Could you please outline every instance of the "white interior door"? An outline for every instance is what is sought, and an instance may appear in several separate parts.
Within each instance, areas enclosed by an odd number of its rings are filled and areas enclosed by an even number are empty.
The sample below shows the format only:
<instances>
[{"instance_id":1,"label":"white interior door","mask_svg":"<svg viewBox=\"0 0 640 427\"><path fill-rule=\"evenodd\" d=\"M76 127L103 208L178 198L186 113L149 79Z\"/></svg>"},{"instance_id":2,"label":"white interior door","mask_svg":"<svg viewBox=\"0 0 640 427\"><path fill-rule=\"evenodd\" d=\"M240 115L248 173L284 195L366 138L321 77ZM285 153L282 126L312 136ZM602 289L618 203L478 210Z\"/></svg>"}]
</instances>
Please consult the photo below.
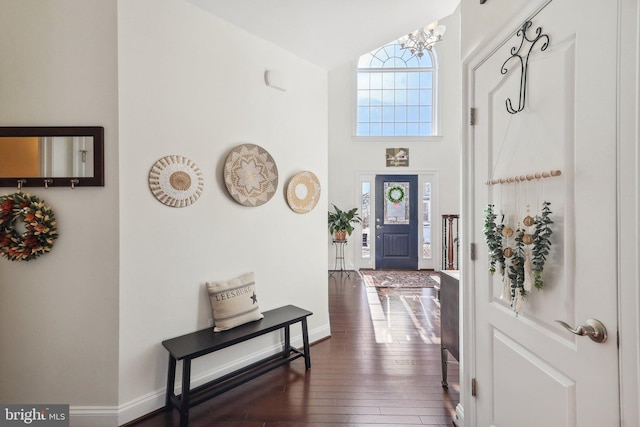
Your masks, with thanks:
<instances>
[{"instance_id":1,"label":"white interior door","mask_svg":"<svg viewBox=\"0 0 640 427\"><path fill-rule=\"evenodd\" d=\"M534 45L528 64L525 109L517 114L508 113L504 101L510 97L515 108L519 103L521 74L517 59L507 63L508 73L501 74L501 67L523 40L515 34L523 22L513 22L513 38L495 41L495 50L472 67L469 76L472 91L470 105L475 106L477 119L472 138L470 183L471 241L477 243L477 256L465 278L474 291L474 364L471 370L478 383L474 417L476 426L517 427L595 427L620 425L617 332L616 166L616 37L617 3L597 0L552 0L531 18L532 24L526 35L532 40L538 27L550 38L549 48L541 52L542 40ZM493 203L499 219L515 230L522 226L525 215L539 213L543 201L550 202L553 235L551 249L543 271L544 288L527 293L521 313L517 317L509 300L503 297L503 284L499 272L491 275L488 270L488 251L483 232L484 210ZM608 328L609 338L604 344L570 333L555 321L561 320L573 326L584 325L588 319L598 319ZM562 176L522 183L487 185L488 180L512 177L560 169ZM504 246L515 247L514 237L504 240ZM526 41L522 54L528 50Z\"/></svg>"}]
</instances>

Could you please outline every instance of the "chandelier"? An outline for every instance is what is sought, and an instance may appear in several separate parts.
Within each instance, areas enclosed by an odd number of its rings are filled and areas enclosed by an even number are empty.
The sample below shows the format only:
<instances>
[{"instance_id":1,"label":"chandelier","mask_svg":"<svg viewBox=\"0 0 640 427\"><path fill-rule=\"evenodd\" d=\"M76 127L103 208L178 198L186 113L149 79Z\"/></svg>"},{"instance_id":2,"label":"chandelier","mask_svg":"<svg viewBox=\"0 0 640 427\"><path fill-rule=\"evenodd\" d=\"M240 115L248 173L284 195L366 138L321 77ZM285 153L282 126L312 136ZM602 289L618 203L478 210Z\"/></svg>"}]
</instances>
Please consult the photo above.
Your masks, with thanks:
<instances>
[{"instance_id":1,"label":"chandelier","mask_svg":"<svg viewBox=\"0 0 640 427\"><path fill-rule=\"evenodd\" d=\"M445 25L438 25L437 20L427 26L412 32L398 40L402 49L408 49L412 55L417 56L420 58L424 55L424 49L431 50L435 43L441 41L446 29Z\"/></svg>"}]
</instances>

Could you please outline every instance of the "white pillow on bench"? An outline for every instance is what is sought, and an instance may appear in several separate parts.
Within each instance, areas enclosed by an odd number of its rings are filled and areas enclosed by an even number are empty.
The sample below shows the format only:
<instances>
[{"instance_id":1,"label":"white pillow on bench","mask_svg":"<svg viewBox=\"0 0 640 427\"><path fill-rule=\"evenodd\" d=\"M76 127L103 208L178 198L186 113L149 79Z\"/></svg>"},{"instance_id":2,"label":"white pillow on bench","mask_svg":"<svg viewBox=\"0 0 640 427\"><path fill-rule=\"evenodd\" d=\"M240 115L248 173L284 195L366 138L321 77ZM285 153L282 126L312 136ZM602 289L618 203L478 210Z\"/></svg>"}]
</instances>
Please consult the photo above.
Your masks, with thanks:
<instances>
[{"instance_id":1,"label":"white pillow on bench","mask_svg":"<svg viewBox=\"0 0 640 427\"><path fill-rule=\"evenodd\" d=\"M224 331L246 323L262 319L263 317L257 301L254 273L250 272L229 280L208 282L206 284L212 308L214 323L214 332Z\"/></svg>"}]
</instances>

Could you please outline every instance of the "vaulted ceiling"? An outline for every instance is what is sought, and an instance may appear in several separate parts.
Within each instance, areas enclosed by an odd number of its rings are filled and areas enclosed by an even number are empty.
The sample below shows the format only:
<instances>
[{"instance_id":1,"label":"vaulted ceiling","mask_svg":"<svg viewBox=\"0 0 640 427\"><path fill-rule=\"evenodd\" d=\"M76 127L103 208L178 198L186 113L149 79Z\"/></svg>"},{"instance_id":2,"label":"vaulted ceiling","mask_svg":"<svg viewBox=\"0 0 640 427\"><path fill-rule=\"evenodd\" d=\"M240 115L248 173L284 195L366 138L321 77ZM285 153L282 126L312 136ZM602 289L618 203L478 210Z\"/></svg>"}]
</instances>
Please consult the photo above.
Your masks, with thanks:
<instances>
[{"instance_id":1,"label":"vaulted ceiling","mask_svg":"<svg viewBox=\"0 0 640 427\"><path fill-rule=\"evenodd\" d=\"M321 67L329 70L348 62L373 49L383 45L427 24L450 15L458 5L459 0L187 0L192 3L230 23L281 47Z\"/></svg>"}]
</instances>

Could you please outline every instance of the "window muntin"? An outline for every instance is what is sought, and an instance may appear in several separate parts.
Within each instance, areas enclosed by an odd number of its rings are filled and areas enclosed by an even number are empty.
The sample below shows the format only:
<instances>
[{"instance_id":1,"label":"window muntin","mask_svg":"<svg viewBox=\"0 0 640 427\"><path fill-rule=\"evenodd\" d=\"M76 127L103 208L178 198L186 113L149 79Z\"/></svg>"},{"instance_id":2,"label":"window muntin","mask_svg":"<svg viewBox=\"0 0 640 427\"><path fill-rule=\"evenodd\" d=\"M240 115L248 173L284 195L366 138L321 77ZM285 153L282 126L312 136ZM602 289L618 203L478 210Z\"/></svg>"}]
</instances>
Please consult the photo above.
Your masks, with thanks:
<instances>
[{"instance_id":1,"label":"window muntin","mask_svg":"<svg viewBox=\"0 0 640 427\"><path fill-rule=\"evenodd\" d=\"M434 92L436 76L432 51L426 51L423 57L412 56L409 51L401 48L400 44L394 42L360 57L358 64L357 81L357 117L356 136L431 136L435 134Z\"/></svg>"}]
</instances>

